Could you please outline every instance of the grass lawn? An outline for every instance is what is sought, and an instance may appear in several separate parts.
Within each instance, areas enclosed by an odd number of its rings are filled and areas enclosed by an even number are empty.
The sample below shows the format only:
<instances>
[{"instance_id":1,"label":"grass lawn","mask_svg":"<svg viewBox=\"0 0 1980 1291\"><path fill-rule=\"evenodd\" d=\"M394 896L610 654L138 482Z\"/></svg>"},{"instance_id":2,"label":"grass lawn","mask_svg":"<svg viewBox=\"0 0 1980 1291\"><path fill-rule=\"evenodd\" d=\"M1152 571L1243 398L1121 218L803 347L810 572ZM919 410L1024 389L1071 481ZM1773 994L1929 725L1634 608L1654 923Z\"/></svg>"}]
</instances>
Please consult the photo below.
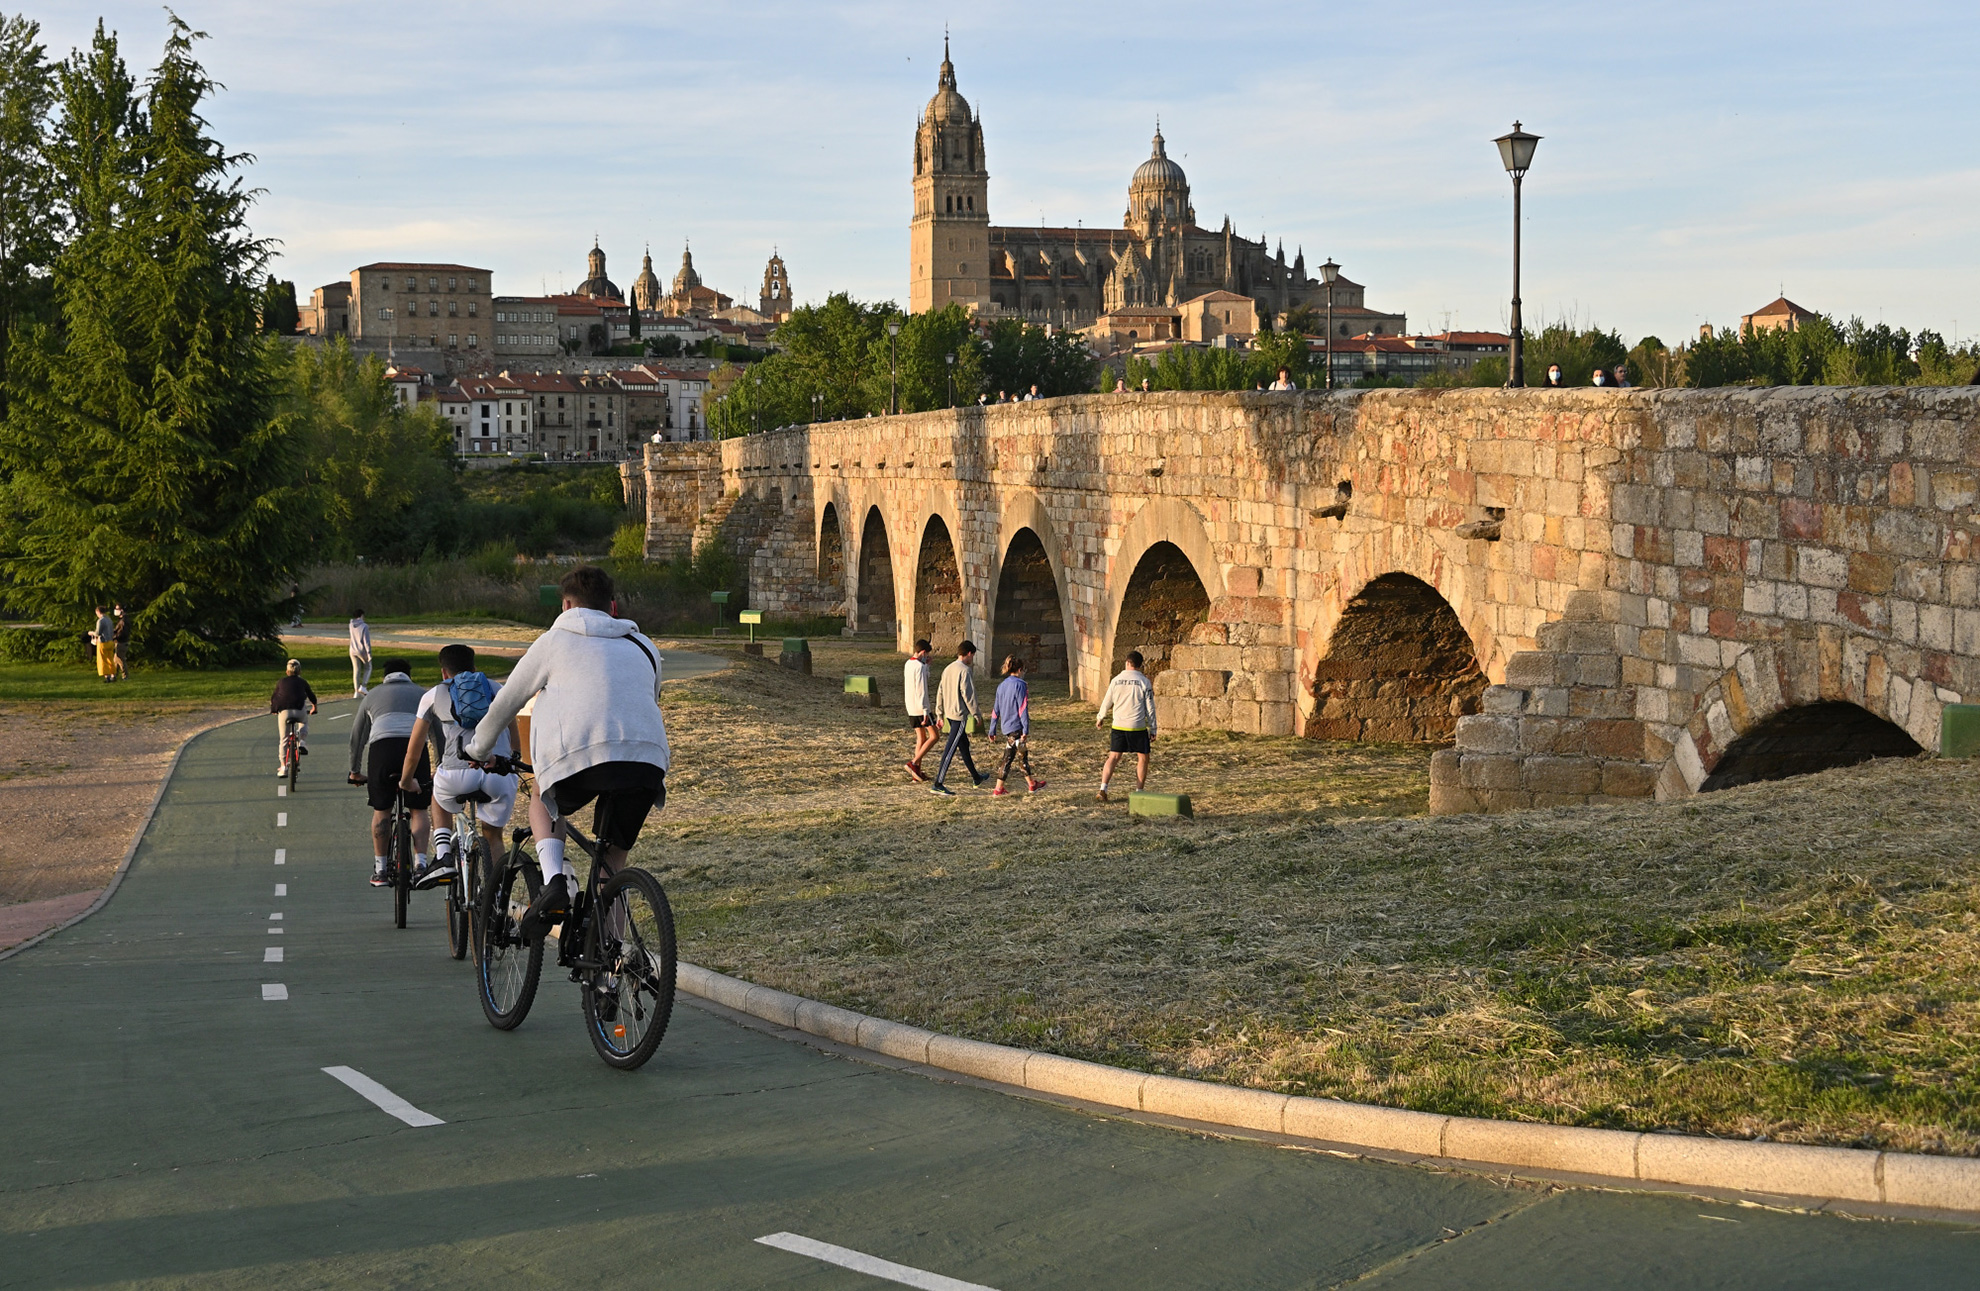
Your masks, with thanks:
<instances>
[{"instance_id":1,"label":"grass lawn","mask_svg":"<svg viewBox=\"0 0 1980 1291\"><path fill-rule=\"evenodd\" d=\"M677 757L666 812L648 823L640 859L663 876L680 917L684 957L758 982L950 1033L1156 1071L1425 1110L1563 1123L1970 1154L1980 1151L1980 898L1972 864L1980 823L1980 764L1896 760L1662 804L1451 818L1426 817L1427 750L1190 732L1159 738L1152 787L1192 793L1196 820L1142 820L1092 800L1104 742L1062 687L1034 686L1034 762L1049 787L1036 796L935 798L907 781L895 654L814 640L814 679L759 662L670 686L665 706ZM855 670L883 678L886 708L847 708L838 679Z\"/></svg>"},{"instance_id":2,"label":"grass lawn","mask_svg":"<svg viewBox=\"0 0 1980 1291\"><path fill-rule=\"evenodd\" d=\"M162 704L265 705L283 670L280 661L227 668L181 669L132 663L127 681L105 685L88 665L0 663L0 701L86 701L108 707L145 708ZM350 695L350 670L347 646L292 643L289 656L303 660L304 674L323 700ZM422 652L408 651L415 666L413 680L429 684L440 680L432 650ZM513 661L490 657L482 661L490 675L505 676ZM374 660L384 657L375 649Z\"/></svg>"}]
</instances>

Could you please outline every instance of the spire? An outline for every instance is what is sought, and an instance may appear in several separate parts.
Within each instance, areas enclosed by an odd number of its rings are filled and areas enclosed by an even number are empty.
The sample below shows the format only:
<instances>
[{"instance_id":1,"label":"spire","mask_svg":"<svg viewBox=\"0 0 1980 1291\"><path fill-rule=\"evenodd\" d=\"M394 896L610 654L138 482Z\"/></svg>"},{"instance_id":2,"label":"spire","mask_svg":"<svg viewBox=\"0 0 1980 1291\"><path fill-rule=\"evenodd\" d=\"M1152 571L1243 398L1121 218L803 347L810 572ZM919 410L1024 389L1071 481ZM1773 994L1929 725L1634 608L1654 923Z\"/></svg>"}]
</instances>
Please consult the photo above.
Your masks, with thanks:
<instances>
[{"instance_id":1,"label":"spire","mask_svg":"<svg viewBox=\"0 0 1980 1291\"><path fill-rule=\"evenodd\" d=\"M938 81L938 87L952 90L956 89L956 79L955 72L950 55L950 40L948 31L945 24L944 45L944 57L940 69Z\"/></svg>"}]
</instances>

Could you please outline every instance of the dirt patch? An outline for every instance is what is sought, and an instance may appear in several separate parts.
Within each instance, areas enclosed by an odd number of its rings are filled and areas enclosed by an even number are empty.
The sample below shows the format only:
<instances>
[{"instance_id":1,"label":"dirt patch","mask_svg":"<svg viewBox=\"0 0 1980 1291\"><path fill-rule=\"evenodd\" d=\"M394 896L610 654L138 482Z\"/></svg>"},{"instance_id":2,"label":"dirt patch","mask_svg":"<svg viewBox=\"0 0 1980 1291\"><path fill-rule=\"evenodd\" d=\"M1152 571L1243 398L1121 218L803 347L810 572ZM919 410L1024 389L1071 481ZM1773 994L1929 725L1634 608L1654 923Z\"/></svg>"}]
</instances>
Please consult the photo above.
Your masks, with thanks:
<instances>
[{"instance_id":1,"label":"dirt patch","mask_svg":"<svg viewBox=\"0 0 1980 1291\"><path fill-rule=\"evenodd\" d=\"M0 833L0 906L100 889L109 881L149 806L178 746L192 733L243 710L205 706L166 706L137 710L85 703L0 703L0 815L10 826Z\"/></svg>"},{"instance_id":2,"label":"dirt patch","mask_svg":"<svg viewBox=\"0 0 1980 1291\"><path fill-rule=\"evenodd\" d=\"M811 680L757 662L669 689L667 714L678 758L667 811L650 824L640 852L676 900L687 958L769 985L942 1031L1150 1070L1445 1113L1951 1153L1980 1151L1980 902L1971 841L1980 830L1980 763L1894 759L1672 803L1438 819L1425 816L1426 749L1187 731L1157 741L1155 787L1192 793L1197 820L1140 820L1092 799L1102 744L1087 708L1046 683L1034 687L1040 796L934 798L907 781L896 655L816 640ZM850 709L837 691L845 671L880 675L886 707Z\"/></svg>"}]
</instances>

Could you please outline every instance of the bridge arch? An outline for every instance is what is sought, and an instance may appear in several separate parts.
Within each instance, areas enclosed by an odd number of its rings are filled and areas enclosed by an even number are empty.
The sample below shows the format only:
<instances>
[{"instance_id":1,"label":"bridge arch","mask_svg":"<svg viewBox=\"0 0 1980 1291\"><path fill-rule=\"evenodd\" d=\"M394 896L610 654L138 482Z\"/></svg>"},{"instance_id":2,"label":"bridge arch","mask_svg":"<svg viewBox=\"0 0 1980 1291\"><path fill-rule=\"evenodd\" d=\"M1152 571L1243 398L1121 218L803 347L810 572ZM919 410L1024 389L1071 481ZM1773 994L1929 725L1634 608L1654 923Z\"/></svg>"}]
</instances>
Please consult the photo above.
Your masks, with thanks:
<instances>
[{"instance_id":1,"label":"bridge arch","mask_svg":"<svg viewBox=\"0 0 1980 1291\"><path fill-rule=\"evenodd\" d=\"M860 533L853 623L858 632L898 636L898 603L894 567L887 525L880 505L874 504L867 507Z\"/></svg>"},{"instance_id":2,"label":"bridge arch","mask_svg":"<svg viewBox=\"0 0 1980 1291\"><path fill-rule=\"evenodd\" d=\"M842 605L847 599L847 539L840 519L841 509L836 498L829 498L820 509L814 548L816 555L816 575L820 584Z\"/></svg>"},{"instance_id":3,"label":"bridge arch","mask_svg":"<svg viewBox=\"0 0 1980 1291\"><path fill-rule=\"evenodd\" d=\"M1935 743L1941 705L1935 681L1894 674L1887 663L1888 642L1852 634L1823 631L1754 645L1701 693L1656 783L1657 797L1667 800L1759 781L1779 779L1883 757L1914 756Z\"/></svg>"},{"instance_id":4,"label":"bridge arch","mask_svg":"<svg viewBox=\"0 0 1980 1291\"><path fill-rule=\"evenodd\" d=\"M1064 569L1054 525L1035 493L1021 489L1003 504L989 585L992 589L989 672L997 673L1005 657L1015 654L1025 659L1032 678L1068 679L1077 695Z\"/></svg>"},{"instance_id":5,"label":"bridge arch","mask_svg":"<svg viewBox=\"0 0 1980 1291\"><path fill-rule=\"evenodd\" d=\"M965 593L957 545L948 523L940 514L930 515L923 524L914 568L913 611L908 638L925 637L933 644L937 658L954 654L956 645L968 635Z\"/></svg>"},{"instance_id":6,"label":"bridge arch","mask_svg":"<svg viewBox=\"0 0 1980 1291\"><path fill-rule=\"evenodd\" d=\"M1477 712L1486 683L1472 639L1449 602L1429 583L1405 572L1390 572L1369 580L1345 604L1334 625L1323 656L1315 663L1309 689L1314 708L1305 725L1305 734L1317 738L1409 743L1451 743L1459 716Z\"/></svg>"},{"instance_id":7,"label":"bridge arch","mask_svg":"<svg viewBox=\"0 0 1980 1291\"><path fill-rule=\"evenodd\" d=\"M1152 548L1163 544L1179 554L1188 572L1195 577L1204 599L1205 613L1224 593L1224 581L1205 522L1196 508L1179 498L1150 497L1122 529L1120 542L1110 563L1107 590L1109 612L1103 647L1090 679L1091 695L1099 695L1129 649L1141 648L1146 657L1145 639L1150 628L1136 626L1123 638L1124 615L1135 574ZM1180 573L1163 555L1163 564L1172 574L1168 584L1181 596Z\"/></svg>"}]
</instances>

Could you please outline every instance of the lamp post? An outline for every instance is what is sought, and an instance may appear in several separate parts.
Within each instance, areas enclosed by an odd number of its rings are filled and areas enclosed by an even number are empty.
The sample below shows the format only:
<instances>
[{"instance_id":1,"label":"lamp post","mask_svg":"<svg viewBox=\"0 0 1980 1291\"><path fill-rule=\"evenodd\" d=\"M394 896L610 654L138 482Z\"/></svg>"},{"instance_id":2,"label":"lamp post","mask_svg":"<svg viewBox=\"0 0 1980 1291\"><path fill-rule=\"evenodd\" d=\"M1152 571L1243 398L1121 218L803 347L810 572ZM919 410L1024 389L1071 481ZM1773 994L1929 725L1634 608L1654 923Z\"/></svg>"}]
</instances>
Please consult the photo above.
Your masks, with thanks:
<instances>
[{"instance_id":1,"label":"lamp post","mask_svg":"<svg viewBox=\"0 0 1980 1291\"><path fill-rule=\"evenodd\" d=\"M951 352L946 355L946 362L948 377L948 404L949 408L954 408L954 376L956 357L955 352Z\"/></svg>"},{"instance_id":2,"label":"lamp post","mask_svg":"<svg viewBox=\"0 0 1980 1291\"><path fill-rule=\"evenodd\" d=\"M1333 389L1333 374L1332 347L1334 336L1333 309L1334 303L1334 287L1338 277L1340 266L1329 258L1320 268L1321 278L1327 290L1325 373L1325 390Z\"/></svg>"},{"instance_id":3,"label":"lamp post","mask_svg":"<svg viewBox=\"0 0 1980 1291\"><path fill-rule=\"evenodd\" d=\"M902 326L897 316L889 320L887 328L890 339L890 413L897 415L899 411L898 396L897 340Z\"/></svg>"},{"instance_id":4,"label":"lamp post","mask_svg":"<svg viewBox=\"0 0 1980 1291\"><path fill-rule=\"evenodd\" d=\"M753 428L756 433L760 433L761 391L760 375L752 373L752 406Z\"/></svg>"},{"instance_id":5,"label":"lamp post","mask_svg":"<svg viewBox=\"0 0 1980 1291\"><path fill-rule=\"evenodd\" d=\"M822 398L822 394L818 393L812 393L811 400L813 407L813 423L818 422L820 414L820 405Z\"/></svg>"},{"instance_id":6,"label":"lamp post","mask_svg":"<svg viewBox=\"0 0 1980 1291\"><path fill-rule=\"evenodd\" d=\"M1524 175L1529 168L1540 137L1523 131L1520 122L1516 120L1512 131L1495 139L1504 167L1512 178L1514 192L1513 285L1510 318L1510 353L1508 387L1514 388L1524 387L1523 356L1523 331L1520 292L1521 206L1521 186Z\"/></svg>"}]
</instances>

